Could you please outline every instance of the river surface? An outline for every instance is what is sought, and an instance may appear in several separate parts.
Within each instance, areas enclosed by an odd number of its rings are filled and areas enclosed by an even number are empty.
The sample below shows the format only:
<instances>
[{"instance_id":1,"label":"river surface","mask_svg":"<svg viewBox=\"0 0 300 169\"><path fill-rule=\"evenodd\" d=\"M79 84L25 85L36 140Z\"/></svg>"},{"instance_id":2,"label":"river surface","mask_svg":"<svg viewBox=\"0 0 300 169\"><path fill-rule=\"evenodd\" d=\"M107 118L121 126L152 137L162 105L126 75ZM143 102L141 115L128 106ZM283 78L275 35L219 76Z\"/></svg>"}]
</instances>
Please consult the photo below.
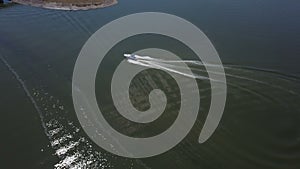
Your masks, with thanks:
<instances>
[{"instance_id":1,"label":"river surface","mask_svg":"<svg viewBox=\"0 0 300 169\"><path fill-rule=\"evenodd\" d=\"M138 169L143 168L164 169L168 168L179 169L223 169L239 168L248 169L300 169L300 163L300 11L300 2L296 0L253 0L243 1L227 0L169 0L161 1L155 0L147 1L133 0L119 1L117 6L87 11L67 11L51 10L19 5L15 5L0 9L0 102L1 118L0 161L1 168L33 169L48 168L95 168ZM219 54L224 65L228 84L228 92L226 105L222 120L214 134L206 143L199 144L197 140L210 106L210 87L207 81L197 80L200 92L201 102L198 118L193 128L184 140L174 148L158 156L141 159L131 159L116 156L102 149L91 140L82 129L77 119L72 102L72 75L75 62L82 47L89 37L102 26L117 18L137 12L163 12L173 14L188 20L200 28L212 42ZM146 110L150 106L146 99L150 91L156 88L164 90L169 97L166 113L154 126L133 124L121 118L115 109L109 96L109 83L116 67L123 59L121 54L148 48L161 48L171 51L184 59L194 59L193 53L178 41L162 36L149 34L131 37L115 46L106 56L103 65L98 71L96 83L96 93L99 104L106 118L115 129L130 136L147 137L162 132L171 125L177 116L179 95L178 87L172 78L164 72L153 69L141 72L132 82L131 97L133 105L140 110ZM193 67L194 72L205 68L201 67Z\"/></svg>"}]
</instances>

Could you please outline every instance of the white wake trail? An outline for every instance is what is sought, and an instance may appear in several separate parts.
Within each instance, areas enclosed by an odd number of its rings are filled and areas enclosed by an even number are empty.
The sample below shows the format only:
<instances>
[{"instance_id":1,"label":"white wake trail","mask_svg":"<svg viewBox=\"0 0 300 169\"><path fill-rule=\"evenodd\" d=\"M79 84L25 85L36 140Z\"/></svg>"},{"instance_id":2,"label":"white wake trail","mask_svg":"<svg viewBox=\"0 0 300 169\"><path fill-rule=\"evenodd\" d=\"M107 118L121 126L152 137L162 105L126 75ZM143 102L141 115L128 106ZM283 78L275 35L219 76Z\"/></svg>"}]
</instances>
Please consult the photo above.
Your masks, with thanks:
<instances>
[{"instance_id":1,"label":"white wake trail","mask_svg":"<svg viewBox=\"0 0 300 169\"><path fill-rule=\"evenodd\" d=\"M133 63L139 65L152 68L163 70L174 73L178 74L191 78L199 79L204 80L210 80L218 82L221 82L219 81L205 76L197 75L197 72L201 72L213 74L217 75L221 75L222 73L223 72L213 71L208 71L204 68L209 67L216 67L220 68L222 65L213 64L209 63L205 63L200 61L194 60L169 60L153 58L148 56L141 56L135 55L136 59ZM294 92L275 84L271 84L267 82L256 79L251 78L249 77L226 73L226 76L229 77L241 80L244 80L268 86L271 86L280 90L286 91L290 93L295 94ZM245 69L241 68L243 67L239 68L224 65L223 68L226 69L236 71L245 71ZM178 65L179 63L183 63L193 67L188 67L180 65ZM185 73L186 70L192 70L195 72L191 73ZM201 68L196 66L202 66ZM231 84L227 82L227 84L229 84L230 85Z\"/></svg>"},{"instance_id":2,"label":"white wake trail","mask_svg":"<svg viewBox=\"0 0 300 169\"><path fill-rule=\"evenodd\" d=\"M163 69L174 72L174 73L183 74L181 71L181 70L187 70L188 69L197 71L202 72L206 72L214 74L223 74L220 72L212 71L208 71L197 68L191 67L193 68L188 68L184 66L180 66L172 64L173 63L180 63L193 64L206 67L206 66L211 67L220 67L221 65L212 64L204 63L200 61L192 60L167 60L154 58L147 56L138 56L136 57L138 61L147 63L151 65L157 65ZM259 83L262 84L268 85L269 84L262 81L246 77L230 74L227 73L226 75L233 78L246 80ZM234 70L241 70L241 69L224 66L224 68ZM197 78L197 75L192 76L190 75L186 75L186 74L184 75L193 78ZM202 78L204 76L200 76L198 79ZM170 69L168 68L174 68L172 69ZM208 78L207 78L208 80L210 79ZM179 69L182 69L180 70L178 70Z\"/></svg>"},{"instance_id":3,"label":"white wake trail","mask_svg":"<svg viewBox=\"0 0 300 169\"><path fill-rule=\"evenodd\" d=\"M140 61L150 61L158 63L187 63L197 65L203 66L216 67L221 67L222 65L215 64L202 62L203 61L191 60L167 60L163 59L153 58L149 56L141 56L135 55L135 58Z\"/></svg>"},{"instance_id":4,"label":"white wake trail","mask_svg":"<svg viewBox=\"0 0 300 169\"><path fill-rule=\"evenodd\" d=\"M134 64L147 67L152 68L163 70L174 73L179 74L183 76L196 79L205 80L215 80L204 76L196 75L192 73L188 73L182 72L178 70L170 68L171 67L176 68L176 66L175 65L171 65L157 62L150 61L153 59L141 59L137 58L137 60L128 60L128 62Z\"/></svg>"}]
</instances>

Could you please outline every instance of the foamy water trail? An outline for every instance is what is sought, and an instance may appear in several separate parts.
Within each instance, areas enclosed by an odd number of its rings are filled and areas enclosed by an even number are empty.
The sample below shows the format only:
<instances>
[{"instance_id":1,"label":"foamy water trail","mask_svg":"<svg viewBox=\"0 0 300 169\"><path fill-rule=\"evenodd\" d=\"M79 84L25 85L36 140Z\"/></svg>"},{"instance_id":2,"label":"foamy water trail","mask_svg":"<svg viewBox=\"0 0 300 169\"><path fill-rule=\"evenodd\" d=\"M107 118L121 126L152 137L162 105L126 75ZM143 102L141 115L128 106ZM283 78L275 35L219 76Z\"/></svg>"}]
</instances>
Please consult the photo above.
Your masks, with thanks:
<instances>
[{"instance_id":1,"label":"foamy water trail","mask_svg":"<svg viewBox=\"0 0 300 169\"><path fill-rule=\"evenodd\" d=\"M176 69L185 70L187 70L188 69L206 73L207 72L209 73L221 75L222 74L221 72L213 71L208 71L203 68L198 68L192 67L190 68L182 66L175 65L169 64L165 64L168 63L190 63L194 62L194 63L198 62L200 63L196 65L206 66L208 65L205 65L199 61L179 61L169 62L165 61L161 63L157 62L153 62L152 64L161 65L159 66L166 67L170 67ZM246 77L227 73L226 76L232 77L234 78L246 80L250 81L265 84L269 84L262 81ZM242 69L235 68L231 68L224 66L224 68L229 69L240 70ZM209 64L208 66L214 66L216 67L220 65L218 65ZM180 72L179 70L177 71Z\"/></svg>"},{"instance_id":2,"label":"foamy water trail","mask_svg":"<svg viewBox=\"0 0 300 169\"><path fill-rule=\"evenodd\" d=\"M192 60L169 60L153 58L149 56L140 56L136 55L134 56L138 59L136 60L143 61L150 61L158 63L185 63L197 65L202 66L217 67L221 67L221 65L214 64L201 62L202 61Z\"/></svg>"},{"instance_id":3,"label":"foamy water trail","mask_svg":"<svg viewBox=\"0 0 300 169\"><path fill-rule=\"evenodd\" d=\"M204 68L207 67L220 67L221 65L212 64L204 63L200 61L194 60L169 60L153 58L148 56L137 56L137 55L134 57L138 58L134 61L130 60L127 60L131 63L136 64L142 66L158 69L182 75L187 77L192 78L203 80L207 80L218 81L205 76L197 75L197 72L209 73L219 75L223 74L222 73L217 71L208 71ZM226 73L227 78L228 77L234 78L236 79L249 81L264 85L273 87L278 89L292 94L297 95L297 93L291 90L285 88L281 86L256 79L255 79L248 77L236 75L234 74ZM247 69L243 69L243 67L242 66L236 67L232 66L224 65L224 69L236 71L247 71ZM191 67L181 66L177 64L183 63L193 67ZM187 73L185 73L187 69L195 71L191 74ZM197 66L201 66L202 67L197 67ZM230 85L230 83L227 84Z\"/></svg>"},{"instance_id":4,"label":"foamy water trail","mask_svg":"<svg viewBox=\"0 0 300 169\"><path fill-rule=\"evenodd\" d=\"M209 79L208 77L197 75L191 73L191 74L179 71L175 69L170 68L163 64L160 64L156 62L154 62L143 60L128 60L128 62L134 64L147 67L152 68L163 70L174 73L185 76L191 78L193 78L203 80L212 80L214 79Z\"/></svg>"},{"instance_id":5,"label":"foamy water trail","mask_svg":"<svg viewBox=\"0 0 300 169\"><path fill-rule=\"evenodd\" d=\"M155 61L151 61L153 60L149 58L150 59L146 59L128 60L129 64L130 63L146 67L153 68L170 72L178 74L191 78L199 79L204 80L214 80L207 77L198 75L181 72L184 69L190 69L187 67L182 66L167 64L165 64L166 62L161 63L157 61L162 59L156 59ZM254 95L255 95L263 99L266 99L262 95L252 90L247 88L233 83L227 82L227 85L234 87L251 94ZM241 77L234 75L230 75L230 76L241 79L240 78L249 80L251 80L246 77ZM188 63L185 61L178 61L175 63ZM208 72L205 70L196 69L199 71L199 70L202 72ZM214 73L218 74L218 72L211 72ZM182 70L177 70L180 69Z\"/></svg>"}]
</instances>

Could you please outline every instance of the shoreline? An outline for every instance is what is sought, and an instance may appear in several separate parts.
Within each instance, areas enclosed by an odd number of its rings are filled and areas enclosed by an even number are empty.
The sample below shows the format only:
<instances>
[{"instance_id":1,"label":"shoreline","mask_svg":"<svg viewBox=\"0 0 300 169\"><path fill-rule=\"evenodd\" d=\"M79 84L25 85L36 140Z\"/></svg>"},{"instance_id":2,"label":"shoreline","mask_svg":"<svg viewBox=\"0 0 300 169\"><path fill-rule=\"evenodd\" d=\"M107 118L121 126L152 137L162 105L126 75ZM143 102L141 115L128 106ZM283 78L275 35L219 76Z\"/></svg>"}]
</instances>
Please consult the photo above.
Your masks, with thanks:
<instances>
[{"instance_id":1,"label":"shoreline","mask_svg":"<svg viewBox=\"0 0 300 169\"><path fill-rule=\"evenodd\" d=\"M36 7L40 7L48 9L65 10L86 10L102 8L111 6L116 4L119 2L116 0L105 0L102 2L100 2L92 4L83 2L77 3L72 3L54 2L46 2L42 0L12 0L12 2L20 4L33 6Z\"/></svg>"}]
</instances>

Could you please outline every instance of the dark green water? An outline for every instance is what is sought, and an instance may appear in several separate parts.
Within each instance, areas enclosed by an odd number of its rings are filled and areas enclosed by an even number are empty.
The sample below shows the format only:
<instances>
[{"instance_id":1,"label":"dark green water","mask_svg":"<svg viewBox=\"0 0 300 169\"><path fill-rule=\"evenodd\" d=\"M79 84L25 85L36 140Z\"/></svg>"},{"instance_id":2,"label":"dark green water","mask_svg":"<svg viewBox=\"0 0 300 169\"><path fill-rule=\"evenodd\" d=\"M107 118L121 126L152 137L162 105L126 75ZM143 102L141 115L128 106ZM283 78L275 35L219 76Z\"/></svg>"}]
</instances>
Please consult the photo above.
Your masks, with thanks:
<instances>
[{"instance_id":1,"label":"dark green water","mask_svg":"<svg viewBox=\"0 0 300 169\"><path fill-rule=\"evenodd\" d=\"M18 5L0 9L0 91L1 123L0 160L1 168L128 168L178 168L229 169L233 168L254 169L296 169L300 168L300 57L300 2L296 0L234 1L211 0L187 1L172 0L160 1L156 0L148 1L130 0L121 2L116 6L103 9L77 12L49 10ZM201 96L201 106L196 124L187 137L178 146L163 154L149 158L136 160L118 157L103 150L93 143L84 132L78 122L73 107L71 92L71 81L74 65L80 50L88 38L97 30L108 22L128 14L148 11L163 12L177 15L197 25L210 39L218 51L222 61L227 67L228 95L224 114L220 124L213 136L203 144L198 144L197 140L209 107L210 97L209 83L198 80ZM117 129L126 134L136 136L148 136L165 130L176 117L178 89L171 78L163 72L148 70L135 78L131 96L135 107L142 109L147 109L147 100L137 99L147 95L152 88L158 87L166 90L169 95L168 113L155 123L155 127L134 125L121 119L112 105L107 86L114 69L122 59L121 54L151 47L160 47L171 51L186 59L193 56L180 43L164 37L148 35L144 35L131 38L119 44L108 53L104 64L98 72L96 93L108 121Z\"/></svg>"}]
</instances>

